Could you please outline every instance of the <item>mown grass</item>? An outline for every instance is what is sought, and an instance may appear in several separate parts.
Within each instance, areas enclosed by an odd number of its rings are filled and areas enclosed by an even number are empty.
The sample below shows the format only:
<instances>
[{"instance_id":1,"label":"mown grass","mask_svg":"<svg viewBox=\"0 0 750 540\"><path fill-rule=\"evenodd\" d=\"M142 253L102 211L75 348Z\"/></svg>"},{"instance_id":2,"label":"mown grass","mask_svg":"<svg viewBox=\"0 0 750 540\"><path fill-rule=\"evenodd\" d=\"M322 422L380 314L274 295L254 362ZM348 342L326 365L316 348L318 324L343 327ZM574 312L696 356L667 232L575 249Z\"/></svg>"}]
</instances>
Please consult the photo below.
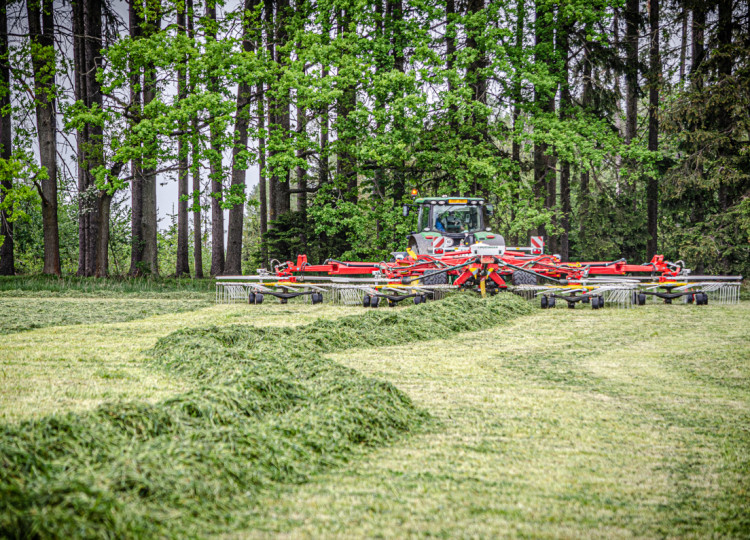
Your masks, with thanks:
<instances>
[{"instance_id":1,"label":"mown grass","mask_svg":"<svg viewBox=\"0 0 750 540\"><path fill-rule=\"evenodd\" d=\"M85 278L74 276L23 275L21 276L0 276L0 296L44 296L85 297L89 296L104 297L140 296L151 297L155 295L163 297L202 299L212 298L215 288L215 280L209 278L203 279L143 277L139 278L123 277L95 278Z\"/></svg>"},{"instance_id":2,"label":"mown grass","mask_svg":"<svg viewBox=\"0 0 750 540\"><path fill-rule=\"evenodd\" d=\"M105 401L116 399L158 401L188 389L190 382L161 370L148 369L144 365L144 350L152 348L158 339L180 329L232 324L252 324L258 326L294 326L360 313L362 308L326 305L280 304L269 303L261 306L235 305L218 305L191 311L152 316L127 322L53 326L11 334L0 334L0 421L15 421L59 412L88 410ZM45 301L52 311L60 312L64 319L74 319L79 311L88 305L89 299L52 298ZM27 320L31 317L29 298L9 304L4 321ZM134 305L162 304L164 299L130 299Z\"/></svg>"},{"instance_id":3,"label":"mown grass","mask_svg":"<svg viewBox=\"0 0 750 540\"><path fill-rule=\"evenodd\" d=\"M82 298L74 298L0 297L0 313L5 314L0 320L0 335L52 326L122 322L163 314L193 311L211 305L209 299L197 300L160 299L158 300L137 298L121 299L106 298L102 299Z\"/></svg>"},{"instance_id":4,"label":"mown grass","mask_svg":"<svg viewBox=\"0 0 750 540\"><path fill-rule=\"evenodd\" d=\"M508 295L488 301L462 295L439 302L393 311L366 311L361 314L290 329L241 325L179 331L159 340L151 353L153 368L190 379L195 389L155 404L125 403L107 404L87 413L57 415L5 426L0 434L0 534L11 536L189 536L210 534L238 525L236 520L264 488L307 481L312 474L341 463L362 450L381 445L421 426L426 417L406 396L387 383L371 379L324 358L323 354L363 344L399 344L499 324L531 310L527 303Z\"/></svg>"},{"instance_id":5,"label":"mown grass","mask_svg":"<svg viewBox=\"0 0 750 540\"><path fill-rule=\"evenodd\" d=\"M430 342L336 353L329 358L369 375L391 381L438 420L428 431L388 447L301 486L267 494L247 513L248 527L231 537L440 537L447 538L542 537L546 538L637 537L748 537L750 525L750 304L735 306L651 306L629 310L552 310L517 319L509 325Z\"/></svg>"}]
</instances>

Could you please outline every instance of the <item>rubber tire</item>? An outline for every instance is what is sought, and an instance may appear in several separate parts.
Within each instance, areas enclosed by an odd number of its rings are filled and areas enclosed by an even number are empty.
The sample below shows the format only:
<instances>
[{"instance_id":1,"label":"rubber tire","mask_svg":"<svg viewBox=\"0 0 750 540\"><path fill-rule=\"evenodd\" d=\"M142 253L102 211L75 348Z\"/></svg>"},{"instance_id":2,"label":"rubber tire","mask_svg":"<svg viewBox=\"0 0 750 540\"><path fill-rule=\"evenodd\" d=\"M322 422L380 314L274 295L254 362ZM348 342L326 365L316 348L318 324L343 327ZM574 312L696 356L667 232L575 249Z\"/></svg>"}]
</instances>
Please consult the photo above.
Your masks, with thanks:
<instances>
[{"instance_id":1,"label":"rubber tire","mask_svg":"<svg viewBox=\"0 0 750 540\"><path fill-rule=\"evenodd\" d=\"M424 255L428 254L428 249L432 244L426 240L423 236L419 235L410 235L408 241L408 246L415 254L420 255Z\"/></svg>"},{"instance_id":2,"label":"rubber tire","mask_svg":"<svg viewBox=\"0 0 750 540\"><path fill-rule=\"evenodd\" d=\"M424 277L419 280L421 285L444 285L448 284L448 277L446 272L438 274L431 275Z\"/></svg>"},{"instance_id":3,"label":"rubber tire","mask_svg":"<svg viewBox=\"0 0 750 540\"><path fill-rule=\"evenodd\" d=\"M322 293L313 293L311 296L312 303L313 305L318 304L323 302Z\"/></svg>"},{"instance_id":4,"label":"rubber tire","mask_svg":"<svg viewBox=\"0 0 750 540\"><path fill-rule=\"evenodd\" d=\"M548 300L548 308L555 308L556 304L556 300L555 297L549 297Z\"/></svg>"},{"instance_id":5,"label":"rubber tire","mask_svg":"<svg viewBox=\"0 0 750 540\"><path fill-rule=\"evenodd\" d=\"M598 299L599 309L604 308L605 305L605 301L602 295Z\"/></svg>"},{"instance_id":6,"label":"rubber tire","mask_svg":"<svg viewBox=\"0 0 750 540\"><path fill-rule=\"evenodd\" d=\"M255 296L255 304L258 305L263 303L263 299L264 295L261 293L256 293Z\"/></svg>"},{"instance_id":7,"label":"rubber tire","mask_svg":"<svg viewBox=\"0 0 750 540\"><path fill-rule=\"evenodd\" d=\"M515 270L512 275L511 280L513 285L538 285L538 276L532 273Z\"/></svg>"},{"instance_id":8,"label":"rubber tire","mask_svg":"<svg viewBox=\"0 0 750 540\"><path fill-rule=\"evenodd\" d=\"M638 305L642 306L646 304L646 295L643 293L639 293L638 296Z\"/></svg>"},{"instance_id":9,"label":"rubber tire","mask_svg":"<svg viewBox=\"0 0 750 540\"><path fill-rule=\"evenodd\" d=\"M420 305L418 304L422 303L422 298L420 295L416 295L413 299L415 305Z\"/></svg>"},{"instance_id":10,"label":"rubber tire","mask_svg":"<svg viewBox=\"0 0 750 540\"><path fill-rule=\"evenodd\" d=\"M255 296L256 296L254 292L250 292L248 296L248 304L253 305L251 304L255 304Z\"/></svg>"},{"instance_id":11,"label":"rubber tire","mask_svg":"<svg viewBox=\"0 0 750 540\"><path fill-rule=\"evenodd\" d=\"M693 304L696 300L696 295L694 294L689 294L691 295L687 295L687 303L689 304Z\"/></svg>"},{"instance_id":12,"label":"rubber tire","mask_svg":"<svg viewBox=\"0 0 750 540\"><path fill-rule=\"evenodd\" d=\"M366 307L370 307L371 299L370 295L365 294L363 297L362 305L366 308Z\"/></svg>"},{"instance_id":13,"label":"rubber tire","mask_svg":"<svg viewBox=\"0 0 750 540\"><path fill-rule=\"evenodd\" d=\"M598 299L597 297L593 297L590 302L592 307L592 309L597 310L599 309L599 304Z\"/></svg>"},{"instance_id":14,"label":"rubber tire","mask_svg":"<svg viewBox=\"0 0 750 540\"><path fill-rule=\"evenodd\" d=\"M541 305L541 309L547 309L548 307L548 299L546 296L542 296L541 299L540 303Z\"/></svg>"},{"instance_id":15,"label":"rubber tire","mask_svg":"<svg viewBox=\"0 0 750 540\"><path fill-rule=\"evenodd\" d=\"M708 297L707 293L702 293L701 295L702 299L701 301L701 305L707 305L708 303Z\"/></svg>"},{"instance_id":16,"label":"rubber tire","mask_svg":"<svg viewBox=\"0 0 750 540\"><path fill-rule=\"evenodd\" d=\"M372 296L370 300L370 307L373 308L377 308L379 305L380 301L380 297L376 296Z\"/></svg>"}]
</instances>

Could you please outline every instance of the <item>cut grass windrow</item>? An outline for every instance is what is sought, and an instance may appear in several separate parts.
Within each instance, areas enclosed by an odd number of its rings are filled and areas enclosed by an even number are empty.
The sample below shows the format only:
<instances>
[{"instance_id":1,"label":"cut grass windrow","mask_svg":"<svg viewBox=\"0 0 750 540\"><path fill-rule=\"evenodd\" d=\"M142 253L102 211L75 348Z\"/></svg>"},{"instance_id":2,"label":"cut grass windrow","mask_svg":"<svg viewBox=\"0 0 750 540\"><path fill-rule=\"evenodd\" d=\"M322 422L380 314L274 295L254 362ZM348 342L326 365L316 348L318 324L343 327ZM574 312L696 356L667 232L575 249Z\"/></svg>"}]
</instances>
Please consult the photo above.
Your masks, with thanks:
<instances>
[{"instance_id":1,"label":"cut grass windrow","mask_svg":"<svg viewBox=\"0 0 750 540\"><path fill-rule=\"evenodd\" d=\"M396 345L494 326L532 310L525 301L507 294L488 300L460 295L443 301L397 310L374 311L291 329L243 326L182 330L160 339L151 354L151 365L194 380L199 388L156 404L112 403L86 413L70 413L2 427L0 434L0 537L65 537L200 536L242 525L231 521L234 510L252 505L261 489L283 484L304 482L314 473L343 462L362 449L381 445L421 426L427 416L390 384L369 378L324 358L324 353L371 345Z\"/></svg>"}]
</instances>

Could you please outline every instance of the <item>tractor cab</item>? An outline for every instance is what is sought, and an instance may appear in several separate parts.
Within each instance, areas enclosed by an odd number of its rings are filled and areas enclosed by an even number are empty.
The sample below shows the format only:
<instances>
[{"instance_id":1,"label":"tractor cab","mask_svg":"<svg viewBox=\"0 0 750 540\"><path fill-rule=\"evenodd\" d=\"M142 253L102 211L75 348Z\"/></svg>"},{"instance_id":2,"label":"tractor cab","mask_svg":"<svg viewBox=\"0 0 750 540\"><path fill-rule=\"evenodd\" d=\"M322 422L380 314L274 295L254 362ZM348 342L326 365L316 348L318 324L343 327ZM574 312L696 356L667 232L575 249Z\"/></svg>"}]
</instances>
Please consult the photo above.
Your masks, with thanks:
<instances>
[{"instance_id":1,"label":"tractor cab","mask_svg":"<svg viewBox=\"0 0 750 540\"><path fill-rule=\"evenodd\" d=\"M504 245L503 237L492 232L488 219L492 211L483 198L467 197L433 197L417 198L414 205L404 206L404 215L408 215L410 207L418 212L416 231L409 235L409 248L417 254L441 255L447 253L461 250L480 242L492 245Z\"/></svg>"}]
</instances>

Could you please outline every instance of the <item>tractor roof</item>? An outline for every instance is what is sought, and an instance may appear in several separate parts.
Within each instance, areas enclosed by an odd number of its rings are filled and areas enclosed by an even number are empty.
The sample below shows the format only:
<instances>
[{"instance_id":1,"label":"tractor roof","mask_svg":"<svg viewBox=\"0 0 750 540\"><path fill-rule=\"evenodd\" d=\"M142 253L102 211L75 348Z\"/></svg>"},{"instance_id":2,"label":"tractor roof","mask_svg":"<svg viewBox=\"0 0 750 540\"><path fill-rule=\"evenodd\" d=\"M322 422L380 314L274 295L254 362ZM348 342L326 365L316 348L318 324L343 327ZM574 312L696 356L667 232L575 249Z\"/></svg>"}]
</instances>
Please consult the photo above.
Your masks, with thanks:
<instances>
[{"instance_id":1,"label":"tractor roof","mask_svg":"<svg viewBox=\"0 0 750 540\"><path fill-rule=\"evenodd\" d=\"M447 204L462 204L469 201L484 201L484 198L480 197L472 197L450 196L446 196L442 197L421 197L416 199L414 203L421 204L428 203L434 201L443 201Z\"/></svg>"}]
</instances>

